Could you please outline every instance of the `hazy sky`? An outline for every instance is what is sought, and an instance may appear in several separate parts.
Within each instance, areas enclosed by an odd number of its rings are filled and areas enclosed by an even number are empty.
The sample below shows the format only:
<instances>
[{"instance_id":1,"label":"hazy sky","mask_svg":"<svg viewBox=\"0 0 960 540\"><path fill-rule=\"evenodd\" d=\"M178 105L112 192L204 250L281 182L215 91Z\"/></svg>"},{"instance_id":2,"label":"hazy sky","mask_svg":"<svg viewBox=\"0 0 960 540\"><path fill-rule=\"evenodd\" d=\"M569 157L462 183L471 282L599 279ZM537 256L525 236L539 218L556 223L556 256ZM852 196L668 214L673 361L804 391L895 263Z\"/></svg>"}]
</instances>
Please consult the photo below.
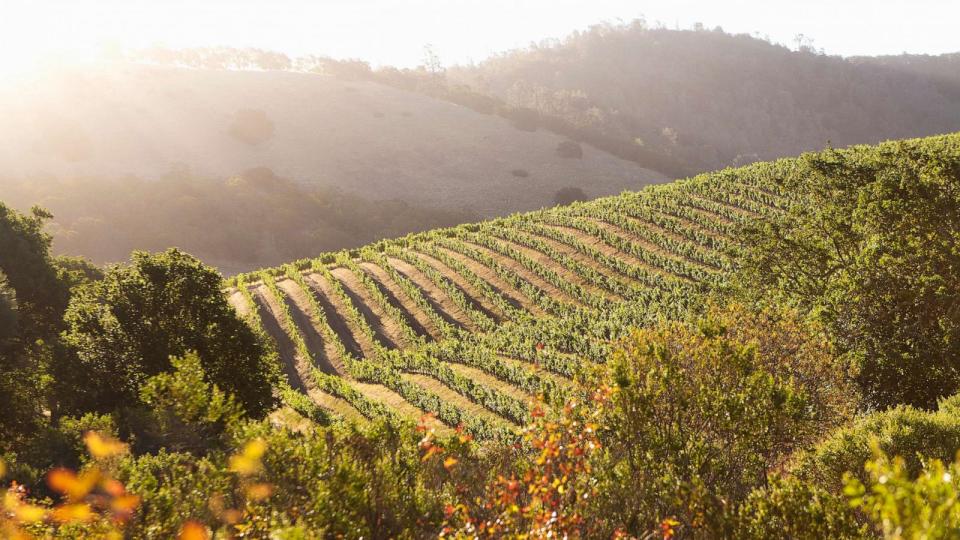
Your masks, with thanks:
<instances>
[{"instance_id":1,"label":"hazy sky","mask_svg":"<svg viewBox=\"0 0 960 540\"><path fill-rule=\"evenodd\" d=\"M630 20L642 16L651 24L687 28L698 21L710 28L720 25L728 32L768 35L775 42L790 43L798 32L814 38L814 45L832 54L857 55L960 52L960 0L749 0L731 1L653 0L312 0L0 0L0 73L35 63L38 57L85 56L108 44L137 48L159 44L174 48L223 45L279 50L292 55L311 53L367 59L375 64L414 66L422 60L424 44L431 42L445 64L480 61L491 54L550 37L559 37L602 21Z\"/></svg>"}]
</instances>

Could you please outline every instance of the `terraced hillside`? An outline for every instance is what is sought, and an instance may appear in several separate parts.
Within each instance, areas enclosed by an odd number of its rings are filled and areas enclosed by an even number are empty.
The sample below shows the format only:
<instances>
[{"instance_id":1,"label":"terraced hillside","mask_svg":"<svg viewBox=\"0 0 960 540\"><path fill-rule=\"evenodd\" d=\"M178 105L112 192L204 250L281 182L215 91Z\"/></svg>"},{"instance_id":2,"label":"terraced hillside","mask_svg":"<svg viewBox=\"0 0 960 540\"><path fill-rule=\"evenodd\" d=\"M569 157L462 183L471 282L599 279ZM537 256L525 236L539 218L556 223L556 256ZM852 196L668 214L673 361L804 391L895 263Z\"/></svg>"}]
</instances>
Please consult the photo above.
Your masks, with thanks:
<instances>
[{"instance_id":1,"label":"terraced hillside","mask_svg":"<svg viewBox=\"0 0 960 540\"><path fill-rule=\"evenodd\" d=\"M480 437L506 437L530 418L533 397L543 394L549 404L565 394L578 368L606 359L611 338L657 317L681 315L704 291L723 282L732 264L727 250L738 225L785 207L791 199L771 180L795 163L787 160L707 175L591 202L419 234L236 277L230 283L230 302L272 341L288 382L281 391L286 402L305 415L329 414L355 419L397 415L414 419L431 412L439 429L461 426Z\"/></svg>"}]
</instances>

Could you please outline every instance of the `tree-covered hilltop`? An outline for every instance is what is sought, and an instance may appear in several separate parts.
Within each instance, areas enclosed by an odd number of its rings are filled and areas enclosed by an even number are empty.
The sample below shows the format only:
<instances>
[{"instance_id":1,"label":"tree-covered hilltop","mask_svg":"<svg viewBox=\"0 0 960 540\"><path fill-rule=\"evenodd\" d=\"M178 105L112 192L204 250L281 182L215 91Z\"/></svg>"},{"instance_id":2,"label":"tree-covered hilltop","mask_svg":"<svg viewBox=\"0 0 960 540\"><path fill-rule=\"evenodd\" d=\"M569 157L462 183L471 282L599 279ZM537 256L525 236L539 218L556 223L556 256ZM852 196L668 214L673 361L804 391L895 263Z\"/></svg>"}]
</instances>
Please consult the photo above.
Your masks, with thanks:
<instances>
[{"instance_id":1,"label":"tree-covered hilltop","mask_svg":"<svg viewBox=\"0 0 960 540\"><path fill-rule=\"evenodd\" d=\"M7 210L3 235L22 255L0 259L8 284L0 286L0 344L20 343L16 377L5 381L24 421L2 423L6 474L21 485L6 502L3 526L43 535L92 535L120 529L132 537L164 536L401 537L950 538L958 528L960 426L955 416L960 374L960 134L820 152L708 174L619 196L407 236L218 281L208 268L182 252L136 253L130 262L98 272L51 258L40 209L28 217ZM31 311L44 314L43 347L26 348L24 299L36 298L39 278L57 287ZM29 263L37 280L15 279Z\"/></svg>"}]
</instances>

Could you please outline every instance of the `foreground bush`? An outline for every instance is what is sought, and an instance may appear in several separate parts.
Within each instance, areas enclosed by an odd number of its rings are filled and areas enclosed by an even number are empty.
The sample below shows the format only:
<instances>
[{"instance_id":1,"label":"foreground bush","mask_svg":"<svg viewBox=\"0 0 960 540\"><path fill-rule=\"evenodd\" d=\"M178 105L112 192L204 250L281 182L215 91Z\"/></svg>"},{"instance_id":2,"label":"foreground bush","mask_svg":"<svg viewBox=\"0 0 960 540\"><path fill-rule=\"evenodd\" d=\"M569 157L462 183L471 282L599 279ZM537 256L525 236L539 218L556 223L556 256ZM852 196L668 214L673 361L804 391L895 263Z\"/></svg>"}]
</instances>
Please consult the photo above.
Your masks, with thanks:
<instances>
[{"instance_id":1,"label":"foreground bush","mask_svg":"<svg viewBox=\"0 0 960 540\"><path fill-rule=\"evenodd\" d=\"M795 474L822 487L838 492L842 486L842 475L846 472L855 473L863 483L868 480L864 466L874 455L873 446L889 455L902 457L904 473L912 477L920 472L924 460L933 458L950 463L960 446L960 395L941 402L939 411L929 412L905 406L859 418L852 425L840 429L821 442L811 451L800 456L793 467Z\"/></svg>"},{"instance_id":2,"label":"foreground bush","mask_svg":"<svg viewBox=\"0 0 960 540\"><path fill-rule=\"evenodd\" d=\"M802 204L794 204L778 217L751 225L741 240L748 248L743 258L745 289L762 299L781 298L798 305L826 323L836 345L858 365L858 380L867 399L878 409L903 403L932 410L940 399L960 391L960 237L960 144L956 137L942 137L806 155L788 166L781 180L783 189L805 195Z\"/></svg>"},{"instance_id":3,"label":"foreground bush","mask_svg":"<svg viewBox=\"0 0 960 540\"><path fill-rule=\"evenodd\" d=\"M654 529L667 518L677 520L680 530L722 530L726 512L749 495L752 489L765 483L767 474L793 449L814 431L818 416L810 399L801 386L759 354L756 344L732 334L716 319L705 319L696 324L664 323L655 329L635 331L623 342L600 379L608 377L615 389L608 412L600 422L601 438L606 450L594 470L599 485L595 516L638 536Z\"/></svg>"}]
</instances>

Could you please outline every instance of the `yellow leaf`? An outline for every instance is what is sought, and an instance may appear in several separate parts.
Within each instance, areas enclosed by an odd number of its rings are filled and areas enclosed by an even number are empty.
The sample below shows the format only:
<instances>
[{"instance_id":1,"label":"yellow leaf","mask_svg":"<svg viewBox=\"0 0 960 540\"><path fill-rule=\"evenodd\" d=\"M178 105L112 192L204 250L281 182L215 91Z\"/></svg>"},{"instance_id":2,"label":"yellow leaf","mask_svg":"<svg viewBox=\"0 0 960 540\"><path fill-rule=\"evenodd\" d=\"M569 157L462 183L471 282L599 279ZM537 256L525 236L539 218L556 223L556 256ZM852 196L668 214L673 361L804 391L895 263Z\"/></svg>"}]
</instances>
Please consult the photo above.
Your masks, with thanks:
<instances>
[{"instance_id":1,"label":"yellow leaf","mask_svg":"<svg viewBox=\"0 0 960 540\"><path fill-rule=\"evenodd\" d=\"M125 495L114 498L111 504L111 507L114 512L124 513L131 512L136 509L140 501L140 497L135 495Z\"/></svg>"},{"instance_id":2,"label":"yellow leaf","mask_svg":"<svg viewBox=\"0 0 960 540\"><path fill-rule=\"evenodd\" d=\"M1 478L6 475L6 466L5 462L1 459L0 460L0 478Z\"/></svg>"},{"instance_id":3,"label":"yellow leaf","mask_svg":"<svg viewBox=\"0 0 960 540\"><path fill-rule=\"evenodd\" d=\"M444 461L443 466L448 470L449 470L458 463L458 459L451 457L447 457Z\"/></svg>"},{"instance_id":4,"label":"yellow leaf","mask_svg":"<svg viewBox=\"0 0 960 540\"><path fill-rule=\"evenodd\" d=\"M23 523L34 523L43 520L46 515L46 509L42 507L26 504L21 504L16 508L14 512L17 520Z\"/></svg>"},{"instance_id":5,"label":"yellow leaf","mask_svg":"<svg viewBox=\"0 0 960 540\"><path fill-rule=\"evenodd\" d=\"M128 451L127 445L114 439L108 437L104 437L93 431L89 431L84 435L84 440L90 453L93 457L98 459L105 458L125 453Z\"/></svg>"},{"instance_id":6,"label":"yellow leaf","mask_svg":"<svg viewBox=\"0 0 960 540\"><path fill-rule=\"evenodd\" d=\"M201 524L194 521L187 521L182 526L178 538L180 540L207 540L209 537L206 527Z\"/></svg>"},{"instance_id":7,"label":"yellow leaf","mask_svg":"<svg viewBox=\"0 0 960 540\"><path fill-rule=\"evenodd\" d=\"M57 507L53 509L53 519L61 523L80 522L86 521L92 518L94 514L89 505L81 503L75 504L68 504Z\"/></svg>"},{"instance_id":8,"label":"yellow leaf","mask_svg":"<svg viewBox=\"0 0 960 540\"><path fill-rule=\"evenodd\" d=\"M264 454L266 450L266 443L261 439L254 439L245 445L243 452L243 455L248 458L254 460L259 460Z\"/></svg>"},{"instance_id":9,"label":"yellow leaf","mask_svg":"<svg viewBox=\"0 0 960 540\"><path fill-rule=\"evenodd\" d=\"M241 453L230 457L229 463L229 470L242 475L250 475L254 474L260 470L261 466L260 460L266 450L266 443L260 439L256 439L246 444Z\"/></svg>"}]
</instances>

